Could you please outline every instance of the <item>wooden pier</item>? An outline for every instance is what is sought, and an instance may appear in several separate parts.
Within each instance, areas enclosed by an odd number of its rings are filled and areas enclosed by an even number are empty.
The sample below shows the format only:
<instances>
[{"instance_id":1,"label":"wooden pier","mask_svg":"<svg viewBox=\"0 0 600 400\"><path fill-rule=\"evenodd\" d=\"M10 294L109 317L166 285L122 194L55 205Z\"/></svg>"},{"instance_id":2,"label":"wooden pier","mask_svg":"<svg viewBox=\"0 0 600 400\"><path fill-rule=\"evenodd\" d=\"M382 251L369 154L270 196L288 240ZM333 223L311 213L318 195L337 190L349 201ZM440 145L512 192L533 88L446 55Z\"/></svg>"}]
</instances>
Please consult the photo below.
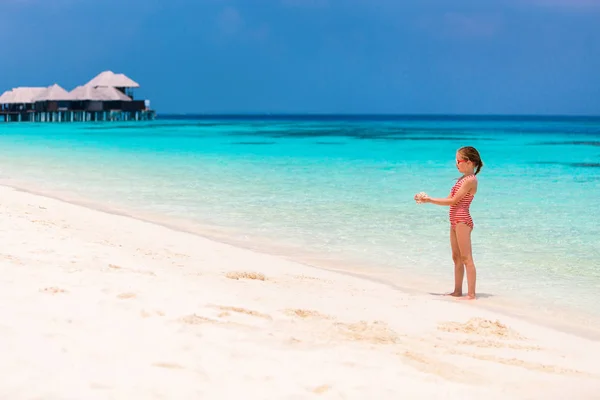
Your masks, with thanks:
<instances>
[{"instance_id":1,"label":"wooden pier","mask_svg":"<svg viewBox=\"0 0 600 400\"><path fill-rule=\"evenodd\" d=\"M0 111L0 122L36 122L40 123L47 122L88 122L111 121L147 121L155 119L155 111L151 110L132 111L113 110L109 111L96 112L84 111L65 111L47 112L25 111Z\"/></svg>"},{"instance_id":2,"label":"wooden pier","mask_svg":"<svg viewBox=\"0 0 600 400\"><path fill-rule=\"evenodd\" d=\"M122 74L116 74L110 71L105 71L94 78L86 84L78 87L68 92L57 84L47 87L20 87L9 90L0 95L0 122L33 122L38 123L53 122L139 121L146 121L155 119L155 111L150 109L148 100L134 100L132 88L139 88L139 84Z\"/></svg>"}]
</instances>

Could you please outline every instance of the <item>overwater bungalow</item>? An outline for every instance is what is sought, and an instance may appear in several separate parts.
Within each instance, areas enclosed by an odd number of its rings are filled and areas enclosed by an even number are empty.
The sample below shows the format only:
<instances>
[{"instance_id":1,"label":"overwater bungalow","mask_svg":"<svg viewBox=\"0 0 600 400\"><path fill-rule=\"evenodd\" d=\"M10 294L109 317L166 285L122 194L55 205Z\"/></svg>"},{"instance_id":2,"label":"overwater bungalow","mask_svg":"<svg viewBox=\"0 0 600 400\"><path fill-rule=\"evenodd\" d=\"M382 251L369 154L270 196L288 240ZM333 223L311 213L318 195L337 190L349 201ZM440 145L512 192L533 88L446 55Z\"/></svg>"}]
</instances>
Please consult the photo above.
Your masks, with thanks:
<instances>
[{"instance_id":1,"label":"overwater bungalow","mask_svg":"<svg viewBox=\"0 0 600 400\"><path fill-rule=\"evenodd\" d=\"M0 97L0 122L79 122L102 121L137 121L154 119L156 113L150 109L148 100L135 100L133 91L139 84L123 74L117 74L110 71L104 71L85 84L77 87L69 92L57 84L46 87L20 87L5 91Z\"/></svg>"}]
</instances>

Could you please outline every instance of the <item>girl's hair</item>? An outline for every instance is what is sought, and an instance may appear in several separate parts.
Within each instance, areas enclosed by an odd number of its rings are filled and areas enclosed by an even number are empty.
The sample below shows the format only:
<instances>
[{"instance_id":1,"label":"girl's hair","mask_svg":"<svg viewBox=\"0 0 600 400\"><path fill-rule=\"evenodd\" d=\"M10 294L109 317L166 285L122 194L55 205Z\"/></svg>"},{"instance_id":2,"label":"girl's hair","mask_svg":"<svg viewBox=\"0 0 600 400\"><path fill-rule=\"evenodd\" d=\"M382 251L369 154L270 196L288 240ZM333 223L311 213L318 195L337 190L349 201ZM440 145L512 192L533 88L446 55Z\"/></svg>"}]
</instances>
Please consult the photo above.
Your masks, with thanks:
<instances>
[{"instance_id":1,"label":"girl's hair","mask_svg":"<svg viewBox=\"0 0 600 400\"><path fill-rule=\"evenodd\" d=\"M480 156L479 152L474 147L466 146L459 149L458 152L463 156L465 160L470 161L476 166L475 175L477 175L480 171L483 166L483 163Z\"/></svg>"}]
</instances>

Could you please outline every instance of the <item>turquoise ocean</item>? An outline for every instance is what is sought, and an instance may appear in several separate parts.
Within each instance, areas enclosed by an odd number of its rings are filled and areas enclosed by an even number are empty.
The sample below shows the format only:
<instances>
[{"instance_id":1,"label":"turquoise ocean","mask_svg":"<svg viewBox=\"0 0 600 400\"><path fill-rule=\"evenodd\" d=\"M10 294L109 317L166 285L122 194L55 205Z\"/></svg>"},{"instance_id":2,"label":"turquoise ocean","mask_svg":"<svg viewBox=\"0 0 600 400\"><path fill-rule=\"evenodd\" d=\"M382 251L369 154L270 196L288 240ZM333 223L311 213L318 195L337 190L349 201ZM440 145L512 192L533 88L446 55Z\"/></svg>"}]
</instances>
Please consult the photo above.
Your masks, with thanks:
<instances>
[{"instance_id":1,"label":"turquoise ocean","mask_svg":"<svg viewBox=\"0 0 600 400\"><path fill-rule=\"evenodd\" d=\"M422 190L435 197L446 197L458 175L454 162L456 149L467 144L479 148L485 165L479 176L479 191L472 204L474 257L478 270L478 289L483 304L556 321L572 320L581 326L600 326L600 118L336 116L204 116L163 118L141 123L53 124L0 123L0 183L110 211L116 211L191 231L211 238L313 264L364 275L433 296L452 289L453 280L449 241L448 207L414 204L413 195Z\"/></svg>"}]
</instances>

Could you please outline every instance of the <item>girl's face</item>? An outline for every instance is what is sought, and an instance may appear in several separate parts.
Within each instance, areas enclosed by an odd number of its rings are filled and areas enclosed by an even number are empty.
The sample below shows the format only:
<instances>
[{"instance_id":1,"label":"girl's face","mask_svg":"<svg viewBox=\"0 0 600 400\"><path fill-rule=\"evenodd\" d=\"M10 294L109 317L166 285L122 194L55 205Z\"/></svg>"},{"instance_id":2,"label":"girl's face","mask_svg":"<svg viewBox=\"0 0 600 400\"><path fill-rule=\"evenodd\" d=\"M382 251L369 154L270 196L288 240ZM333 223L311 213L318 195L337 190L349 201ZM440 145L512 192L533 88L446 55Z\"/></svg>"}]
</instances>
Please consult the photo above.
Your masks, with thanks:
<instances>
[{"instance_id":1,"label":"girl's face","mask_svg":"<svg viewBox=\"0 0 600 400\"><path fill-rule=\"evenodd\" d=\"M466 173L472 170L473 168L473 163L470 161L465 159L463 155L459 152L457 152L456 155L456 165L458 170L462 173Z\"/></svg>"}]
</instances>

